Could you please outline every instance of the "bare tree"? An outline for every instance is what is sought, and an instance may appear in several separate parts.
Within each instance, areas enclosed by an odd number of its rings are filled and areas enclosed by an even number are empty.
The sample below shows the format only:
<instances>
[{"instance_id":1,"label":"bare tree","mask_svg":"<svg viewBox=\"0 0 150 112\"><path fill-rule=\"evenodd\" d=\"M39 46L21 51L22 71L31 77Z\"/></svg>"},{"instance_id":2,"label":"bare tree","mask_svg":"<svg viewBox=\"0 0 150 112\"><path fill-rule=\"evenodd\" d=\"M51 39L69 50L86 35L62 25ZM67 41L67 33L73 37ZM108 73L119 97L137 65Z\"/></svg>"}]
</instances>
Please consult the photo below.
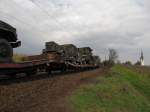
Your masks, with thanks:
<instances>
[{"instance_id":1,"label":"bare tree","mask_svg":"<svg viewBox=\"0 0 150 112\"><path fill-rule=\"evenodd\" d=\"M109 49L109 60L113 65L118 59L118 54L116 50L114 49Z\"/></svg>"}]
</instances>

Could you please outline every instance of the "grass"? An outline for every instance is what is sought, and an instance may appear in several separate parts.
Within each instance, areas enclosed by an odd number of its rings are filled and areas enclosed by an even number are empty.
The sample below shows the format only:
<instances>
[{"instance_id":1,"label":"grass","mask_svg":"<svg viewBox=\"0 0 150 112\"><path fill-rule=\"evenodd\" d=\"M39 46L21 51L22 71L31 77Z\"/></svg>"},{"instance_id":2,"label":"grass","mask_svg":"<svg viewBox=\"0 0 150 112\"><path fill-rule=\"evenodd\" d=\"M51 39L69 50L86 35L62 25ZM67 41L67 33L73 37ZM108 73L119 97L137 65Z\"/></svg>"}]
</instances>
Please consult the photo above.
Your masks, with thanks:
<instances>
[{"instance_id":1,"label":"grass","mask_svg":"<svg viewBox=\"0 0 150 112\"><path fill-rule=\"evenodd\" d=\"M26 55L18 54L14 54L13 57L13 61L16 62L21 62L25 61Z\"/></svg>"},{"instance_id":2,"label":"grass","mask_svg":"<svg viewBox=\"0 0 150 112\"><path fill-rule=\"evenodd\" d=\"M115 66L112 70L115 72L122 74L125 79L130 82L131 85L134 86L135 90L136 89L150 101L150 75L148 71L147 72L143 70L140 74L139 71L140 67L138 70L136 67L128 67L126 68L119 66L116 67Z\"/></svg>"},{"instance_id":3,"label":"grass","mask_svg":"<svg viewBox=\"0 0 150 112\"><path fill-rule=\"evenodd\" d=\"M72 105L75 112L150 112L150 83L149 85L150 79L149 74L145 72L144 75L139 73L136 69L128 67L120 66L119 67L118 65L113 67L109 73L102 77L100 77L96 79L96 83L92 83L85 85L83 85L78 89L68 98Z\"/></svg>"}]
</instances>

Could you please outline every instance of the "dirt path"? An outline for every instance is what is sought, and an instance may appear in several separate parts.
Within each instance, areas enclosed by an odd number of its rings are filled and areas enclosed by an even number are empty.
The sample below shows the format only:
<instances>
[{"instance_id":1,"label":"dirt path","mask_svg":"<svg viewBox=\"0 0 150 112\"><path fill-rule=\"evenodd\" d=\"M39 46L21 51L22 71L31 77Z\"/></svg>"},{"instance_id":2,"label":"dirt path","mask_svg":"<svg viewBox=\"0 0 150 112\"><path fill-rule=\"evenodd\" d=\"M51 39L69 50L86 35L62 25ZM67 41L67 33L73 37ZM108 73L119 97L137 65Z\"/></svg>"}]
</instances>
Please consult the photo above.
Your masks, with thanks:
<instances>
[{"instance_id":1,"label":"dirt path","mask_svg":"<svg viewBox=\"0 0 150 112\"><path fill-rule=\"evenodd\" d=\"M98 70L89 71L78 73L69 74L65 75L61 75L52 77L43 78L35 80L21 82L17 83L7 84L8 85L2 84L0 86L0 112L70 112L70 111L66 102L65 104L65 96L67 96L76 88L81 84L87 82L93 78L102 74L107 70L105 69L96 69Z\"/></svg>"}]
</instances>

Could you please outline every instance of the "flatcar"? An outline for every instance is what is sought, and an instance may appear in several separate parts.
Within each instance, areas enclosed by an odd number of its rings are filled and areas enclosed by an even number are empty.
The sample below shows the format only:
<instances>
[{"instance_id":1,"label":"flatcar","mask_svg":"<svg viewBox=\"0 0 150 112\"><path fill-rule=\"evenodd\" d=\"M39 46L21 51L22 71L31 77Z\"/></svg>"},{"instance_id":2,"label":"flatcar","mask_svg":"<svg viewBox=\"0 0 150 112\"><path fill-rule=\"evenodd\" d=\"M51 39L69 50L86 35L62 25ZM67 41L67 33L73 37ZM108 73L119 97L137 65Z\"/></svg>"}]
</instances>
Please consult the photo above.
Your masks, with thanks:
<instances>
[{"instance_id":1,"label":"flatcar","mask_svg":"<svg viewBox=\"0 0 150 112\"><path fill-rule=\"evenodd\" d=\"M32 75L37 73L37 71L44 71L48 73L49 74L51 74L52 71L60 71L62 72L71 70L74 71L84 70L96 68L100 65L98 65L99 62L98 57L95 57L93 56L91 51L92 51L89 47L83 48L78 48L74 45L72 44L58 45L57 43L53 42L46 42L45 47L47 47L43 49L42 54L29 56L26 57L24 62L19 63L13 62L12 58L13 56L13 48L16 48L20 46L21 45L21 41L18 41L16 30L15 28L14 28L10 25L2 21L0 21L0 75L5 75L14 76L17 74L24 73L28 76Z\"/></svg>"}]
</instances>

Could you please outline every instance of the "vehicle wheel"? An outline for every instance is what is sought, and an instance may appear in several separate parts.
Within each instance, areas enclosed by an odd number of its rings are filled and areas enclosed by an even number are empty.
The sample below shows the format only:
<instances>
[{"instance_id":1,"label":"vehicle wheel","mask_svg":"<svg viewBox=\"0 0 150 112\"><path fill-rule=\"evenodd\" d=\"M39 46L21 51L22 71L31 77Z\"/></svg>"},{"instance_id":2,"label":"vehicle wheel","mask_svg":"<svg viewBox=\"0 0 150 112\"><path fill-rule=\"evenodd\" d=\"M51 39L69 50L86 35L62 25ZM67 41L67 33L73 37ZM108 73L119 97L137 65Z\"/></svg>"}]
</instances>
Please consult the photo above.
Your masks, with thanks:
<instances>
[{"instance_id":1,"label":"vehicle wheel","mask_svg":"<svg viewBox=\"0 0 150 112\"><path fill-rule=\"evenodd\" d=\"M11 74L7 75L7 76L12 79L16 78L17 75L15 74Z\"/></svg>"},{"instance_id":2,"label":"vehicle wheel","mask_svg":"<svg viewBox=\"0 0 150 112\"><path fill-rule=\"evenodd\" d=\"M49 77L52 73L52 70L48 68L47 67L46 71Z\"/></svg>"},{"instance_id":3,"label":"vehicle wheel","mask_svg":"<svg viewBox=\"0 0 150 112\"><path fill-rule=\"evenodd\" d=\"M37 74L37 70L33 70L26 72L26 76L29 77L33 76L33 75Z\"/></svg>"},{"instance_id":4,"label":"vehicle wheel","mask_svg":"<svg viewBox=\"0 0 150 112\"><path fill-rule=\"evenodd\" d=\"M67 71L67 67L64 65L62 65L61 70L62 74L63 73Z\"/></svg>"},{"instance_id":5,"label":"vehicle wheel","mask_svg":"<svg viewBox=\"0 0 150 112\"><path fill-rule=\"evenodd\" d=\"M7 40L3 39L0 38L0 62L4 62L2 63L7 62L11 62L12 60L13 53L13 49L10 44Z\"/></svg>"}]
</instances>

